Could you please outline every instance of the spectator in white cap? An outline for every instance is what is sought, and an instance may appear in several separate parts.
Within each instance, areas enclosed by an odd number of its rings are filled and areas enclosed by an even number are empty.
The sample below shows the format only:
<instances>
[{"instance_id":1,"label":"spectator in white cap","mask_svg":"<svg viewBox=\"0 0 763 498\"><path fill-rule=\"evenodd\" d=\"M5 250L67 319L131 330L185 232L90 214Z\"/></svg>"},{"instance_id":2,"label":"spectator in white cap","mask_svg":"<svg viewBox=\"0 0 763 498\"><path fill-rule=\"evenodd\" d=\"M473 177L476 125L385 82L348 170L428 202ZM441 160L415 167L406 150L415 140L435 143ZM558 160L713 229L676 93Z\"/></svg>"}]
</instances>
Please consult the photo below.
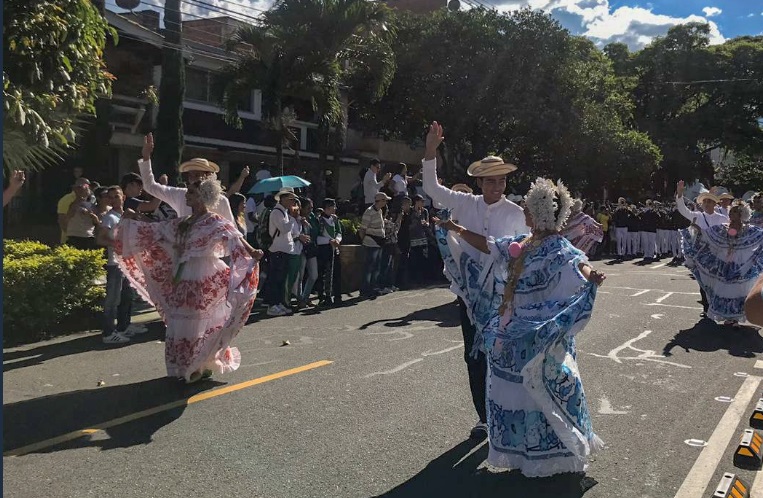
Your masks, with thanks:
<instances>
[{"instance_id":1,"label":"spectator in white cap","mask_svg":"<svg viewBox=\"0 0 763 498\"><path fill-rule=\"evenodd\" d=\"M470 165L466 174L476 179L477 186L482 190L482 195L476 195L464 192L457 192L440 184L437 179L437 149L444 139L442 125L433 121L426 139L425 156L423 162L423 184L425 192L435 202L452 211L452 217L469 230L486 237L498 238L529 233L529 229L525 224L525 217L522 209L517 205L506 198L507 175L518 168L515 165L505 162L498 156L489 156ZM474 346L475 326L470 316L459 287L453 283L451 290L457 295L461 314L461 326L464 339L465 354L472 398L479 420L470 435L477 440L487 438L486 389L486 372L487 366L484 353ZM469 244L464 244L459 248L484 265L491 264L490 256L484 254Z\"/></svg>"},{"instance_id":2,"label":"spectator in white cap","mask_svg":"<svg viewBox=\"0 0 763 498\"><path fill-rule=\"evenodd\" d=\"M373 297L381 291L379 287L379 280L381 269L381 257L385 239L384 216L384 209L391 198L383 192L377 192L374 196L374 203L363 212L359 231L365 252L365 274L360 293L361 297Z\"/></svg>"}]
</instances>

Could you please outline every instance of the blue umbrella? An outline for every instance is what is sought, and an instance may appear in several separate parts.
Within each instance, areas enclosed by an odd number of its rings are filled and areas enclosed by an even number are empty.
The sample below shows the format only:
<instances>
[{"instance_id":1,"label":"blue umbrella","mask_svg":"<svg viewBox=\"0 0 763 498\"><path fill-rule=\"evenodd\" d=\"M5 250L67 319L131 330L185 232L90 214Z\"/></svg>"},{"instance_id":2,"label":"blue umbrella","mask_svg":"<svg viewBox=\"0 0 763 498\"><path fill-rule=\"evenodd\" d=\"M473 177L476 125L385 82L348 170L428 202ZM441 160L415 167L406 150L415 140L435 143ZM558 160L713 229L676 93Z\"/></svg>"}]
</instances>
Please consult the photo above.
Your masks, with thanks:
<instances>
[{"instance_id":1,"label":"blue umbrella","mask_svg":"<svg viewBox=\"0 0 763 498\"><path fill-rule=\"evenodd\" d=\"M277 192L285 187L298 188L308 187L311 183L300 177L291 175L286 176L282 176L269 178L258 181L247 193L250 194Z\"/></svg>"}]
</instances>

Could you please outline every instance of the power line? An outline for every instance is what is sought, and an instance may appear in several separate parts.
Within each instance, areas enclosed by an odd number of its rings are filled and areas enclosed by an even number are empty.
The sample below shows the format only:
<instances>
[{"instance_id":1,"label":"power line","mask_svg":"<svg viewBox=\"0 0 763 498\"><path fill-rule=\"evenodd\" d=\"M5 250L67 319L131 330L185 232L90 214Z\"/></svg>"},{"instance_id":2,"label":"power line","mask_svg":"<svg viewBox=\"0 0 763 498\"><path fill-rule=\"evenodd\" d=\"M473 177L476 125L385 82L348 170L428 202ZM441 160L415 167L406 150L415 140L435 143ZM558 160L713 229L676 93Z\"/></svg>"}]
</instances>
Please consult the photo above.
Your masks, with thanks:
<instances>
[{"instance_id":1,"label":"power line","mask_svg":"<svg viewBox=\"0 0 763 498\"><path fill-rule=\"evenodd\" d=\"M236 62L238 59L224 57L219 54L188 46L173 43L163 40L161 43L162 47L170 48L191 54L192 55L197 55L228 63ZM130 35L122 32L119 36L122 38L145 43L149 43L144 39Z\"/></svg>"},{"instance_id":2,"label":"power line","mask_svg":"<svg viewBox=\"0 0 763 498\"><path fill-rule=\"evenodd\" d=\"M222 13L227 13L234 14L253 21L259 22L262 19L221 7L218 7L212 4L207 3L202 0L179 0L183 3L197 7L200 5L206 6L208 10L217 12ZM262 12L266 12L261 9L252 9L254 10L258 10Z\"/></svg>"},{"instance_id":3,"label":"power line","mask_svg":"<svg viewBox=\"0 0 763 498\"><path fill-rule=\"evenodd\" d=\"M214 36L220 36L220 34L204 30L200 28L193 26L189 26L183 23L183 29L185 30L208 34ZM229 26L227 23L211 18L201 16L188 13L182 13L183 15L196 18L214 22L223 26ZM142 1L142 3L147 5L152 6L159 8L164 8L160 5L148 2ZM174 22L165 20L165 24L168 22L172 24L177 24ZM106 5L113 6L119 7L115 4L108 4ZM172 11L175 9L167 9ZM121 15L120 12L116 14Z\"/></svg>"}]
</instances>

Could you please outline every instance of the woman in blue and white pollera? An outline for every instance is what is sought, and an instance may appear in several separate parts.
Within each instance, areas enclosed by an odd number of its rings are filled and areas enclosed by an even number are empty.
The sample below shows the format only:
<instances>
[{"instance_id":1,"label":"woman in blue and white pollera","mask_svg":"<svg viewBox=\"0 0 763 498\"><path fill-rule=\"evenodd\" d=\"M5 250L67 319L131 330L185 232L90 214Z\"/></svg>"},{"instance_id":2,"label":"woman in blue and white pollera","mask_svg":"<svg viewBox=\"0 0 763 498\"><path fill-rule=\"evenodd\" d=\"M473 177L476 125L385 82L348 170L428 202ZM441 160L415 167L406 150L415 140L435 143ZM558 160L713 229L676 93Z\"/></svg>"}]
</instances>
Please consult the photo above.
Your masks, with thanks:
<instances>
[{"instance_id":1,"label":"woman in blue and white pollera","mask_svg":"<svg viewBox=\"0 0 763 498\"><path fill-rule=\"evenodd\" d=\"M589 266L585 255L559 234L570 213L572 198L563 183L537 178L525 198L526 225L532 228L532 234L494 239L471 232L449 220L440 223L442 228L456 233L461 239L483 252L493 255L493 263L488 267L481 267L458 249L459 244L447 244L455 250L444 256L449 270L464 293L469 311L478 329L474 348L484 348L488 361L487 400L489 447L488 464L498 468L518 469L527 477L540 477L569 472L585 472L592 451L603 448L603 442L593 433L588 406L576 361L575 337L590 319L597 287L606 277Z\"/></svg>"},{"instance_id":2,"label":"woman in blue and white pollera","mask_svg":"<svg viewBox=\"0 0 763 498\"><path fill-rule=\"evenodd\" d=\"M682 230L685 251L689 268L707 296L708 304L707 318L718 321L724 321L724 325L738 326L739 322L745 320L744 301L758 277L763 271L763 228L750 224L751 210L744 201L738 201L729 209L729 222L704 229L693 234L688 230Z\"/></svg>"}]
</instances>

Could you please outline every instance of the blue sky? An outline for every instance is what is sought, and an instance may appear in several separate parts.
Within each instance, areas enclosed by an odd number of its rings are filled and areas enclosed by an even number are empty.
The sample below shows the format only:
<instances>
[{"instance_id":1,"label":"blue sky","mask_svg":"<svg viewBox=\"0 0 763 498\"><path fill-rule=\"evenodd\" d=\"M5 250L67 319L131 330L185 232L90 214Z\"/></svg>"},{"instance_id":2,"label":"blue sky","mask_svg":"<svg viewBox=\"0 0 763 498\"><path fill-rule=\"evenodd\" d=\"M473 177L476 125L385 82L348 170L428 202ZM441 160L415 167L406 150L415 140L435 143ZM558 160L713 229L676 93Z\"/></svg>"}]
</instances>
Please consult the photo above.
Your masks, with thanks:
<instances>
[{"instance_id":1,"label":"blue sky","mask_svg":"<svg viewBox=\"0 0 763 498\"><path fill-rule=\"evenodd\" d=\"M511 10L528 6L548 12L573 33L588 36L600 45L616 41L627 43L632 50L640 49L657 36L664 35L671 26L694 21L710 23L712 43L721 43L726 39L738 36L763 34L763 0L654 0L650 1L628 0L479 0L496 6L501 10Z\"/></svg>"},{"instance_id":2,"label":"blue sky","mask_svg":"<svg viewBox=\"0 0 763 498\"><path fill-rule=\"evenodd\" d=\"M572 33L589 37L600 46L616 41L624 42L633 50L640 49L656 37L665 34L671 26L693 21L708 22L711 28L711 43L721 43L727 39L743 35L763 35L763 0L653 0L649 1L633 0L461 0L462 6L479 3L505 12L526 7L547 11ZM204 0L209 4L248 16L254 16L270 6L273 0ZM227 15L227 13L205 7L195 6L186 0L181 0L182 10L190 15L186 19L202 17ZM149 4L162 5L162 0L146 0L137 10L152 8ZM114 4L114 0L106 0L107 8L119 11Z\"/></svg>"}]
</instances>

